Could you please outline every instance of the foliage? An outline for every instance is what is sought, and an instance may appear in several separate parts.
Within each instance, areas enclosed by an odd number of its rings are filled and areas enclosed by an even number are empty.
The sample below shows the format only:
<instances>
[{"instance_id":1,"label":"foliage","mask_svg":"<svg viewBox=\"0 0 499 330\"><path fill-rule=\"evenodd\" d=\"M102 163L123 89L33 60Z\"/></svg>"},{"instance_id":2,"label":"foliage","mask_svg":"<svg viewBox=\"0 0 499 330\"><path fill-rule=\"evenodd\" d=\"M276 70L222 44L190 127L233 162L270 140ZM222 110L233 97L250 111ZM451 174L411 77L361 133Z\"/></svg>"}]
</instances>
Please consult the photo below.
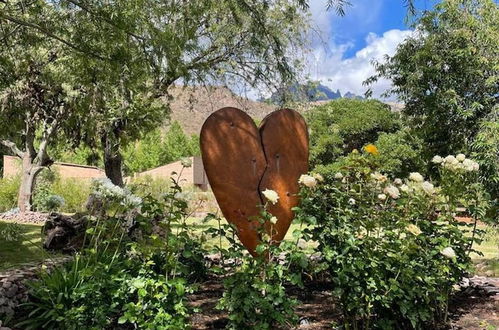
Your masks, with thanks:
<instances>
[{"instance_id":1,"label":"foliage","mask_svg":"<svg viewBox=\"0 0 499 330\"><path fill-rule=\"evenodd\" d=\"M142 139L138 140L135 144L127 146L123 152L125 168L126 172L130 174L147 170L179 160L184 157L199 155L199 137L195 135L189 137L183 131L179 123L174 121L162 138L161 130L155 130L145 135Z\"/></svg>"},{"instance_id":2,"label":"foliage","mask_svg":"<svg viewBox=\"0 0 499 330\"><path fill-rule=\"evenodd\" d=\"M376 65L377 74L366 82L371 83L382 77L390 79L393 83L393 88L387 93L394 94L405 103L404 112L412 118L411 127L415 127L427 145L426 157L436 154L448 154L454 151L467 151L480 129L481 121L489 115L497 102L499 59L497 52L499 45L499 8L493 0L446 0L436 5L434 10L425 12L414 24L415 33L399 45L395 55Z\"/></svg>"},{"instance_id":3,"label":"foliage","mask_svg":"<svg viewBox=\"0 0 499 330\"><path fill-rule=\"evenodd\" d=\"M410 172L415 170L423 172L426 170L424 165L423 158L424 149L423 142L412 130L406 128L392 133L381 133L378 138L375 144L379 151L379 170L393 177L404 177L408 176Z\"/></svg>"},{"instance_id":4,"label":"foliage","mask_svg":"<svg viewBox=\"0 0 499 330\"><path fill-rule=\"evenodd\" d=\"M67 132L76 140L81 140L91 147L101 146L104 152L104 163L107 175L115 184L122 185L120 148L134 141L144 133L162 124L168 113L168 105L161 100L171 85L180 80L186 84L202 84L223 81L249 84L253 86L278 84L296 77L298 63L284 52L291 49L302 49L307 25L303 0L262 2L218 1L170 2L166 4L147 0L110 2L98 0L85 1L28 2L17 0L0 4L0 23L8 27L6 37L11 31L22 30L27 37L23 41L11 40L29 51L36 37L54 43L64 51L60 56L69 59L66 68L75 76L69 87L77 83L78 87L69 89L80 93L83 99L77 106L87 114Z\"/></svg>"},{"instance_id":5,"label":"foliage","mask_svg":"<svg viewBox=\"0 0 499 330\"><path fill-rule=\"evenodd\" d=\"M480 163L481 171L481 181L485 185L493 200L497 203L499 203L499 107L496 106L489 117L482 121L480 128L471 147L473 157Z\"/></svg>"},{"instance_id":6,"label":"foliage","mask_svg":"<svg viewBox=\"0 0 499 330\"><path fill-rule=\"evenodd\" d=\"M15 207L17 203L18 196L20 183L20 177L13 177L9 178L0 178L0 213L11 209Z\"/></svg>"},{"instance_id":7,"label":"foliage","mask_svg":"<svg viewBox=\"0 0 499 330\"><path fill-rule=\"evenodd\" d=\"M476 166L467 167L472 161L458 161L456 166L441 166L442 187L436 187L416 172L410 173L409 178L392 180L378 172L377 161L379 155L372 147L365 154L357 153L350 155L339 173L324 172L325 182L314 187L301 189L302 203L296 211L298 218L312 225L310 233L317 242L334 287L333 294L339 298L345 326L368 329L372 326L384 328L421 328L437 320L446 320L449 295L454 287L471 268L470 254L472 241L479 242L479 234L468 237L461 228L471 226L458 222L454 217L457 208L465 200L471 201L467 185L477 179ZM473 197L474 201L466 206L475 219L482 219L483 212L478 212L477 204L483 205L479 195Z\"/></svg>"},{"instance_id":8,"label":"foliage","mask_svg":"<svg viewBox=\"0 0 499 330\"><path fill-rule=\"evenodd\" d=\"M261 242L256 249L257 256L241 253L241 245L237 243L226 251L220 246L219 251L227 253L223 258L241 261L235 272L229 275L224 281L225 290L223 296L219 301L217 308L227 311L229 320L227 327L231 329L241 329L245 328L260 329L272 329L279 326L289 328L297 322L297 317L293 310L298 301L288 296L285 289L285 284L291 284L303 287L302 278L302 272L308 266L308 261L304 253L297 246L298 241L302 236L301 230L296 230L293 234L297 242L282 242L278 245L271 239L272 227L276 220L266 209L270 200L265 205L261 206L262 210L259 220L264 225L260 234ZM230 239L229 233L233 231L231 226L220 227L220 234ZM271 226L268 232L263 228Z\"/></svg>"},{"instance_id":9,"label":"foliage","mask_svg":"<svg viewBox=\"0 0 499 330\"><path fill-rule=\"evenodd\" d=\"M90 194L90 183L88 180L75 178L57 178L51 185L50 190L51 194L56 196L60 196L64 201L64 203L59 209L60 212L72 213L84 211L85 205Z\"/></svg>"},{"instance_id":10,"label":"foliage","mask_svg":"<svg viewBox=\"0 0 499 330\"><path fill-rule=\"evenodd\" d=\"M23 237L23 230L22 226L17 223L8 223L6 224L0 228L0 238L5 241L8 242L19 242Z\"/></svg>"},{"instance_id":11,"label":"foliage","mask_svg":"<svg viewBox=\"0 0 499 330\"><path fill-rule=\"evenodd\" d=\"M40 280L30 284L30 302L26 306L26 318L19 325L29 329L45 328L68 329L117 327L121 323L124 327L179 329L186 328L189 311L185 296L194 289L193 282L203 277L206 272L202 257L204 253L186 225L186 202L175 197L182 189L174 182L170 191L160 200L147 196L142 199L132 194L128 189L115 186L108 180L100 179L93 184L93 197L96 201L96 207L91 214L86 232L85 249L76 255L68 264L42 276Z\"/></svg>"},{"instance_id":12,"label":"foliage","mask_svg":"<svg viewBox=\"0 0 499 330\"><path fill-rule=\"evenodd\" d=\"M372 100L338 99L321 106L315 107L306 114L308 124L311 131L310 138L311 152L311 163L314 165L324 165L332 163L339 157L347 154L355 149L359 149L366 144L375 142L381 132L392 132L396 130L399 125L396 114L391 112L389 106L378 101Z\"/></svg>"}]
</instances>

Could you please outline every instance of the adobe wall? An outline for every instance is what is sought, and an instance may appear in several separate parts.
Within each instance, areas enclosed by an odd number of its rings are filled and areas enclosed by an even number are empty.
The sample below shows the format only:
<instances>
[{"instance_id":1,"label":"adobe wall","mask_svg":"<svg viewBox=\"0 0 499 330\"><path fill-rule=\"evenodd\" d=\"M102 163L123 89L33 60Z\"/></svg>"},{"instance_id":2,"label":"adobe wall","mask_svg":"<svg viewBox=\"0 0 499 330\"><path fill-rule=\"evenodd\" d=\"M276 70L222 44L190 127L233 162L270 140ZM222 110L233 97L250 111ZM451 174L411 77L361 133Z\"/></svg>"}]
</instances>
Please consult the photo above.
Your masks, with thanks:
<instances>
[{"instance_id":1,"label":"adobe wall","mask_svg":"<svg viewBox=\"0 0 499 330\"><path fill-rule=\"evenodd\" d=\"M75 164L63 163L55 162L51 167L51 169L57 171L61 178L70 178L89 179L96 178L105 177L105 173L103 170L96 167ZM17 157L4 155L4 164L3 177L5 178L14 177L20 173L21 167L21 160Z\"/></svg>"}]
</instances>

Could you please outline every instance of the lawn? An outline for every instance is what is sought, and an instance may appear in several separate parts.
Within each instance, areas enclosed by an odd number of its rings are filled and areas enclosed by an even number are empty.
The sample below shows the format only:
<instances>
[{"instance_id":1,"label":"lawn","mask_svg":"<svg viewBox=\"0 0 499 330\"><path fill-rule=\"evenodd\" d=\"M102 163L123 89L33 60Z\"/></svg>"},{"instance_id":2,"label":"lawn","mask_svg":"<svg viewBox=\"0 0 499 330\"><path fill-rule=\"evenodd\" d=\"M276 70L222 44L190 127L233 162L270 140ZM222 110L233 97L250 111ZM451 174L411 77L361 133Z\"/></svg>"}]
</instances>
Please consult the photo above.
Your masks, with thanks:
<instances>
[{"instance_id":1,"label":"lawn","mask_svg":"<svg viewBox=\"0 0 499 330\"><path fill-rule=\"evenodd\" d=\"M2 235L0 235L0 271L30 262L34 262L41 261L54 255L48 253L41 248L41 241L42 237L40 225L26 224L21 224L22 231L23 235L21 240L12 242L6 241ZM483 257L472 253L474 264L477 265L476 273L482 275L488 272L492 271L493 276L499 276L499 238L496 232L489 229L485 239L476 249L483 253ZM204 223L201 218L189 218L187 223L195 227L194 232L200 236L209 228L218 226L218 222L214 219ZM207 249L219 244L219 240L207 237L206 244ZM286 239L292 239L292 234L294 230L299 228L299 224L292 224L286 236ZM0 234L9 223L0 221ZM228 243L226 240L222 240L222 246L227 247ZM311 251L311 244L303 248Z\"/></svg>"},{"instance_id":2,"label":"lawn","mask_svg":"<svg viewBox=\"0 0 499 330\"><path fill-rule=\"evenodd\" d=\"M41 261L53 256L41 248L41 239L42 237L40 225L24 224L19 225L21 230L22 235L20 239L15 241L6 240L4 233L9 223L7 222L0 221L0 271L2 271L25 263Z\"/></svg>"}]
</instances>

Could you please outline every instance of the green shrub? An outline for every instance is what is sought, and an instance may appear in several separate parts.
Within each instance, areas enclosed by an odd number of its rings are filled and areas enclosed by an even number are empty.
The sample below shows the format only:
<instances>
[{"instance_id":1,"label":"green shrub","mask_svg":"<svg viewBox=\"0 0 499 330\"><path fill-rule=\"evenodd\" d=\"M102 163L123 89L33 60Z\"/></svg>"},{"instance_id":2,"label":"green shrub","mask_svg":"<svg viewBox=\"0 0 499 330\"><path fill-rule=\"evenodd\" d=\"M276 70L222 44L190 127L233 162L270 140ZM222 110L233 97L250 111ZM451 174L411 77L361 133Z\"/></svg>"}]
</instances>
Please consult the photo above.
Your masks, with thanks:
<instances>
[{"instance_id":1,"label":"green shrub","mask_svg":"<svg viewBox=\"0 0 499 330\"><path fill-rule=\"evenodd\" d=\"M91 191L90 188L90 180L71 178L67 178L65 179L59 179L54 182L51 186L51 193L55 195L60 196L64 199L64 204L59 210L62 212L73 213L77 212L81 212L85 209L85 205Z\"/></svg>"},{"instance_id":2,"label":"green shrub","mask_svg":"<svg viewBox=\"0 0 499 330\"><path fill-rule=\"evenodd\" d=\"M92 329L115 328L164 329L187 329L190 310L187 305L186 294L193 291L193 282L206 275L206 266L203 259L205 253L200 247L196 237L186 224L187 212L187 202L176 197L182 190L177 184L173 183L168 193L164 194L160 200L147 196L141 198L132 194L128 189L115 186L107 179L94 180L92 193L102 206L88 217L85 241L85 249L76 255L75 259L49 273L42 274L40 279L30 284L30 300L24 311L25 318L18 325L27 329L49 328L54 329Z\"/></svg>"},{"instance_id":3,"label":"green shrub","mask_svg":"<svg viewBox=\"0 0 499 330\"><path fill-rule=\"evenodd\" d=\"M16 177L12 178L0 178L0 212L6 211L16 207L17 203L20 185L20 177Z\"/></svg>"},{"instance_id":4,"label":"green shrub","mask_svg":"<svg viewBox=\"0 0 499 330\"><path fill-rule=\"evenodd\" d=\"M216 308L227 311L229 320L227 328L232 329L259 329L292 328L299 320L293 309L299 301L288 296L285 289L285 284L292 284L303 287L301 276L303 270L307 265L307 259L302 251L297 246L298 240L301 236L301 231L297 230L293 235L297 242L282 242L277 246L268 233L264 230L260 231L261 242L256 248L256 257L251 256L247 253L241 253L241 245L237 243L228 249L223 249L220 242L219 251L226 254L223 258L227 260L240 260L241 265L224 280L224 293ZM277 219L266 210L270 200L264 205L259 221L263 224L270 226L270 232ZM232 228L219 226L220 235L230 239L227 230Z\"/></svg>"},{"instance_id":5,"label":"green shrub","mask_svg":"<svg viewBox=\"0 0 499 330\"><path fill-rule=\"evenodd\" d=\"M338 157L343 156L355 149L359 149L366 144L375 142L381 132L394 132L399 126L398 115L392 112L389 106L378 101L372 100L338 99L312 109L306 114L307 120L310 130L310 149L311 161L313 165L325 165L334 162Z\"/></svg>"},{"instance_id":6,"label":"green shrub","mask_svg":"<svg viewBox=\"0 0 499 330\"><path fill-rule=\"evenodd\" d=\"M457 161L457 165L441 167L443 181L441 187L435 187L418 173L411 173L408 179L393 181L377 171L378 157L376 148L369 148L366 154L357 153L348 156L339 172L324 171L325 181L314 188L303 188L301 206L296 210L297 218L312 225L308 230L318 244L318 248L327 267L333 286L333 294L338 298L344 317L344 326L367 329L372 326L383 328L435 328L433 322L446 320L449 297L454 287L471 268L470 252L472 241L479 241L479 235L468 237L462 227L470 227L455 220L454 213L464 198L469 198L474 188L467 189L476 179L477 173L472 161L464 162ZM480 219L481 212L475 212L477 202L469 199L470 203L466 205L475 218Z\"/></svg>"},{"instance_id":7,"label":"green shrub","mask_svg":"<svg viewBox=\"0 0 499 330\"><path fill-rule=\"evenodd\" d=\"M408 129L404 129L391 133L387 133L381 132L375 144L379 151L379 170L393 177L406 177L412 171L426 172L425 163L423 160L423 141L417 137Z\"/></svg>"}]
</instances>

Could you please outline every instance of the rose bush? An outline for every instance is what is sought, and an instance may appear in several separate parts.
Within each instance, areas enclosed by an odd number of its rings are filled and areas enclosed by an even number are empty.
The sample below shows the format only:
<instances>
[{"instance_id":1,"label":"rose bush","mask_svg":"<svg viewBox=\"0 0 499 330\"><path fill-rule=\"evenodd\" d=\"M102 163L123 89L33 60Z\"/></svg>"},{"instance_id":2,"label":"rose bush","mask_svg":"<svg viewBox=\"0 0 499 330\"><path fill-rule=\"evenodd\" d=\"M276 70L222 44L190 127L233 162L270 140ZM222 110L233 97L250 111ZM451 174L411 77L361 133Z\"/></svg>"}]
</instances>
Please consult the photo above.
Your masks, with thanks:
<instances>
[{"instance_id":1,"label":"rose bush","mask_svg":"<svg viewBox=\"0 0 499 330\"><path fill-rule=\"evenodd\" d=\"M470 252L473 240L478 240L479 235L465 235L468 225L458 222L455 218L456 208L465 206L474 219L480 218L486 205L477 193L470 200L470 194L477 191L475 186L477 166L463 155L434 158L434 162L441 164L441 187L427 180L420 173L412 172L406 179L390 178L379 171L379 153L374 145L369 145L363 153L355 152L348 155L339 172L323 171L324 181L311 189L305 185L301 192L301 205L296 209L297 219L309 224L308 234L316 241L334 288L333 293L339 300L344 318L343 323L354 328L368 328L372 326L384 328L421 328L446 319L448 300L453 288L471 268Z\"/></svg>"}]
</instances>

